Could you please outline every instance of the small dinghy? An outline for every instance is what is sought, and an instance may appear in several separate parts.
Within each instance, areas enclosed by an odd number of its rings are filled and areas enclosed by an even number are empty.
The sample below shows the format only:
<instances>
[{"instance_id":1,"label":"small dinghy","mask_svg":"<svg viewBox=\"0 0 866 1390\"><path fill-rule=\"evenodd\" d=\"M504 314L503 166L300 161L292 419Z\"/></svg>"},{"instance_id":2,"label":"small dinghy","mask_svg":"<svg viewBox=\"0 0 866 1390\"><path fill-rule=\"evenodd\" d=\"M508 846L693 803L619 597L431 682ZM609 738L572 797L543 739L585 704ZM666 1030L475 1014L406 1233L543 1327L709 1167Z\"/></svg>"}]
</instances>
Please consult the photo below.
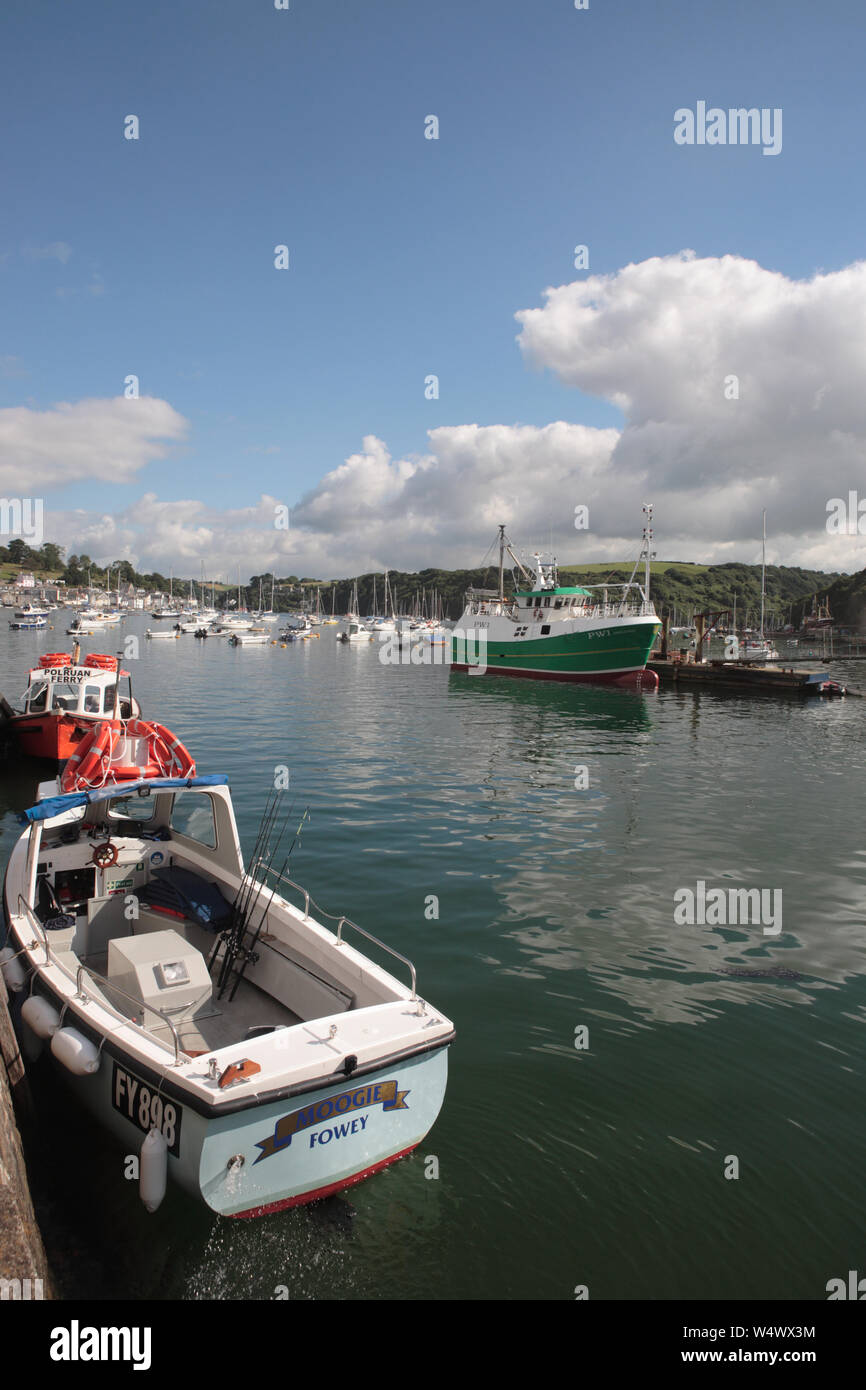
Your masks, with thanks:
<instances>
[{"instance_id":1,"label":"small dinghy","mask_svg":"<svg viewBox=\"0 0 866 1390\"><path fill-rule=\"evenodd\" d=\"M153 780L47 798L20 816L26 828L11 855L3 891L7 929L3 968L9 985L26 997L19 1013L33 1045L46 1044L82 1111L89 1111L115 1136L123 1153L140 1152L140 1194L148 1210L156 1209L169 1179L223 1216L253 1217L330 1195L376 1172L416 1148L434 1123L443 1102L453 1024L417 994L415 970L409 961L342 916L329 929L313 914L311 896L287 877L278 847L286 825L278 792L269 800L249 869L245 868L226 777ZM405 985L347 942L350 929L387 952L409 979ZM68 1142L87 1143L83 1127Z\"/></svg>"}]
</instances>

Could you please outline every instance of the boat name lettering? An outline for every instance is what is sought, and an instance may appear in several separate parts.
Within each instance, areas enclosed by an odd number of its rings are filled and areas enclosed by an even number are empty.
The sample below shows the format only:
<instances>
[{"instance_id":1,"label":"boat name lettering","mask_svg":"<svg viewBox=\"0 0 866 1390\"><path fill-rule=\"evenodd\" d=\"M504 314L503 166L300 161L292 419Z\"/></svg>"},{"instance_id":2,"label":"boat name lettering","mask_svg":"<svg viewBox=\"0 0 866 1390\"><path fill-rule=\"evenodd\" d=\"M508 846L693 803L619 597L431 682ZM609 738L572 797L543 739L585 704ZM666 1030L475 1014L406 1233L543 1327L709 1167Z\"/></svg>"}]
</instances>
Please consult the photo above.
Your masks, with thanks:
<instances>
[{"instance_id":1,"label":"boat name lettering","mask_svg":"<svg viewBox=\"0 0 866 1390\"><path fill-rule=\"evenodd\" d=\"M66 684L81 683L87 678L92 676L94 672L73 669L69 667L43 669L39 671L39 678L66 683Z\"/></svg>"},{"instance_id":2,"label":"boat name lettering","mask_svg":"<svg viewBox=\"0 0 866 1390\"><path fill-rule=\"evenodd\" d=\"M348 1113L381 1104L385 1111L408 1109L405 1099L410 1091L398 1091L396 1079L347 1090L297 1110L281 1118L276 1124L273 1135L255 1144L263 1151L255 1161L257 1163L290 1145L293 1137L307 1128L333 1118L342 1117ZM344 1137L343 1126L338 1126L336 1137ZM315 1137L321 1144L324 1135L311 1137L311 1148ZM345 1132L355 1132L348 1125Z\"/></svg>"},{"instance_id":3,"label":"boat name lettering","mask_svg":"<svg viewBox=\"0 0 866 1390\"><path fill-rule=\"evenodd\" d=\"M349 1133L354 1134L359 1128L362 1132L366 1127L369 1116L362 1116L329 1128L314 1131L310 1136L309 1145L312 1149L316 1144L325 1145L333 1139L345 1138Z\"/></svg>"},{"instance_id":4,"label":"boat name lettering","mask_svg":"<svg viewBox=\"0 0 866 1390\"><path fill-rule=\"evenodd\" d=\"M161 1133L171 1154L178 1156L179 1150L182 1108L162 1097L143 1083L140 1079L122 1069L114 1062L112 1097L113 1108L123 1115L147 1135L153 1127Z\"/></svg>"},{"instance_id":5,"label":"boat name lettering","mask_svg":"<svg viewBox=\"0 0 866 1390\"><path fill-rule=\"evenodd\" d=\"M594 630L588 631L586 634L588 640L610 637L612 634L612 629L608 628L609 629Z\"/></svg>"}]
</instances>

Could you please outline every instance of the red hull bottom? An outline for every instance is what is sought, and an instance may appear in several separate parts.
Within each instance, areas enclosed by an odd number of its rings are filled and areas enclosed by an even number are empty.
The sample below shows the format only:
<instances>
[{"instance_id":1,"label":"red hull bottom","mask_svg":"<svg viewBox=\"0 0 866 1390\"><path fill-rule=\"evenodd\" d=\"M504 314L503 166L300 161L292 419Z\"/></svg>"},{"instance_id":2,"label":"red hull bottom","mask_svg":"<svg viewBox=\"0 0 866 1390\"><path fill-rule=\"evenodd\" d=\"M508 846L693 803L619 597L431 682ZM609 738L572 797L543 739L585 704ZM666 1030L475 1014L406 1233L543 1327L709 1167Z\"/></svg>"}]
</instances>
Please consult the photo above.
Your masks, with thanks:
<instances>
[{"instance_id":1,"label":"red hull bottom","mask_svg":"<svg viewBox=\"0 0 866 1390\"><path fill-rule=\"evenodd\" d=\"M638 692L655 692L659 686L659 678L657 673L646 668L624 672L582 674L523 670L489 666L481 673L487 676L500 676L539 680L551 680L569 683L602 684ZM453 663L451 669L458 672L477 674L478 667L465 664Z\"/></svg>"},{"instance_id":2,"label":"red hull bottom","mask_svg":"<svg viewBox=\"0 0 866 1390\"><path fill-rule=\"evenodd\" d=\"M413 1151L417 1145L412 1145L406 1149L365 1169L355 1175L315 1190L273 1203L257 1207L244 1212L232 1214L233 1219L251 1219L315 1201L320 1200L351 1187L388 1166Z\"/></svg>"}]
</instances>

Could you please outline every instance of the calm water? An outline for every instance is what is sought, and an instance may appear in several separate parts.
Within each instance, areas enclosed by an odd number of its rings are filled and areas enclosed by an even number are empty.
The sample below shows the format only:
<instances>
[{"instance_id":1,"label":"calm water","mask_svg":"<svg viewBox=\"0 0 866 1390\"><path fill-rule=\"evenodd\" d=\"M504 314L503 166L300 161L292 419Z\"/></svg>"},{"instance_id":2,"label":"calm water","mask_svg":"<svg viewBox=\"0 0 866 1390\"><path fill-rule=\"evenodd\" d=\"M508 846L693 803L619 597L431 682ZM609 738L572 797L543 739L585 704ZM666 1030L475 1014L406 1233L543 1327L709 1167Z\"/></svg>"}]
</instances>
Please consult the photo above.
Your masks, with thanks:
<instances>
[{"instance_id":1,"label":"calm water","mask_svg":"<svg viewBox=\"0 0 866 1390\"><path fill-rule=\"evenodd\" d=\"M866 865L860 795L866 763L865 704L662 691L652 696L381 666L376 647L344 647L324 628L320 639L284 648L234 649L217 640L143 644L131 667L144 714L167 724L190 746L200 771L229 773L244 844L250 848L276 765L287 764L298 809L311 812L292 870L325 909L343 911L416 961L420 992L457 1023L448 1090L438 1124L413 1156L340 1198L253 1222L222 1221L172 1191L155 1216L144 1212L116 1147L74 1113L52 1075L35 1074L42 1126L34 1144L34 1191L62 1291L69 1297L270 1298L281 1284L293 1299L570 1299L581 1283L593 1298L826 1298L826 1280L863 1266L862 1176L866 1168L863 1043L866 1020ZM783 932L766 936L758 926L675 925L673 893L696 884L782 890ZM69 645L56 634L9 633L0 631L0 689L17 704L34 654ZM12 812L34 799L33 773L1 768L2 860L20 832ZM739 1179L724 1178L729 1155L739 1158ZM428 896L439 899L438 921L424 917ZM574 1047L578 1028L588 1027L588 1048ZM832 673L856 682L866 667ZM111 651L118 634L92 647Z\"/></svg>"}]
</instances>

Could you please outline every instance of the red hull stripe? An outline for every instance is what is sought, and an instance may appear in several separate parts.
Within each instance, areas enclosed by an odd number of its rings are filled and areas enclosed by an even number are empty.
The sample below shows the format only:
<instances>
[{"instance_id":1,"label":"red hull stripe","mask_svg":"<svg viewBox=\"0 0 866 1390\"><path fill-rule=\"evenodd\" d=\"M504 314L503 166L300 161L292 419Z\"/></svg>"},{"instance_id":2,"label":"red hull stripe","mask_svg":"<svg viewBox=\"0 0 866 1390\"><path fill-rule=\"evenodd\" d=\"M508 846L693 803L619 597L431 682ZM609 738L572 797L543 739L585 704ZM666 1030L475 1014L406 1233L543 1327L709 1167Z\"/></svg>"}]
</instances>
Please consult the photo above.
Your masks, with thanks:
<instances>
[{"instance_id":1,"label":"red hull stripe","mask_svg":"<svg viewBox=\"0 0 866 1390\"><path fill-rule=\"evenodd\" d=\"M600 684L609 684L632 690L636 689L650 691L658 689L658 677L656 672L642 668L635 668L625 672L602 672L588 673L556 672L513 668L502 666L488 665L482 674L488 676L505 676L531 679L554 680L573 683ZM478 669L464 664L452 663L450 670L462 673Z\"/></svg>"},{"instance_id":2,"label":"red hull stripe","mask_svg":"<svg viewBox=\"0 0 866 1390\"><path fill-rule=\"evenodd\" d=\"M273 1203L256 1207L244 1212L230 1214L236 1219L251 1219L322 1199L356 1184L379 1171L413 1151L417 1144L413 1144L406 1149L369 1167L354 1175L318 1189Z\"/></svg>"}]
</instances>

